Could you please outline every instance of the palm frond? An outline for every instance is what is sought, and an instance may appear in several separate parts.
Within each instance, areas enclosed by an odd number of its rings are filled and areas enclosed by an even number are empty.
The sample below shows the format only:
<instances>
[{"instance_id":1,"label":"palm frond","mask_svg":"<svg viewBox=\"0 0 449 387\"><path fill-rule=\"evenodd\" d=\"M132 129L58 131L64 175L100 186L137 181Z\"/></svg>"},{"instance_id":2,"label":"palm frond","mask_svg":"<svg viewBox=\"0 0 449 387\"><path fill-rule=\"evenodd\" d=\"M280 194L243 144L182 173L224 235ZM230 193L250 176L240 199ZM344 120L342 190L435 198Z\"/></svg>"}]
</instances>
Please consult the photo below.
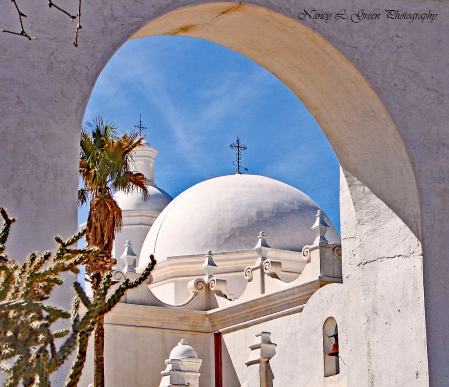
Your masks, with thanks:
<instances>
[{"instance_id":1,"label":"palm frond","mask_svg":"<svg viewBox=\"0 0 449 387\"><path fill-rule=\"evenodd\" d=\"M120 190L128 193L136 189L142 195L144 200L148 200L149 196L148 186L150 182L143 174L129 171L128 171L123 174L117 177L112 183L112 188L115 190Z\"/></svg>"},{"instance_id":2,"label":"palm frond","mask_svg":"<svg viewBox=\"0 0 449 387\"><path fill-rule=\"evenodd\" d=\"M117 125L113 122L104 121L100 115L90 123L86 123L82 131L80 145L80 157L79 172L84 186L79 190L79 203L86 203L90 197L90 209L88 217L86 239L89 245L98 247L106 253L112 251L112 244L115 236L115 232L121 228L122 221L121 210L111 195L113 191L118 190L129 192L135 188L139 190L145 200L149 198L148 187L149 181L143 174L132 171L133 167L133 155L136 148L142 144L143 138L139 136L137 132L133 132L117 135Z\"/></svg>"},{"instance_id":3,"label":"palm frond","mask_svg":"<svg viewBox=\"0 0 449 387\"><path fill-rule=\"evenodd\" d=\"M82 188L78 190L78 206L81 206L87 203L88 199L88 192L86 189Z\"/></svg>"},{"instance_id":4,"label":"palm frond","mask_svg":"<svg viewBox=\"0 0 449 387\"><path fill-rule=\"evenodd\" d=\"M85 123L83 130L85 133L89 133L91 137L92 137L97 148L101 148L104 146L104 142L110 141L112 139L117 137L117 130L118 128L115 122L111 121L112 122L106 121L105 123L102 116L95 117L92 122Z\"/></svg>"}]
</instances>

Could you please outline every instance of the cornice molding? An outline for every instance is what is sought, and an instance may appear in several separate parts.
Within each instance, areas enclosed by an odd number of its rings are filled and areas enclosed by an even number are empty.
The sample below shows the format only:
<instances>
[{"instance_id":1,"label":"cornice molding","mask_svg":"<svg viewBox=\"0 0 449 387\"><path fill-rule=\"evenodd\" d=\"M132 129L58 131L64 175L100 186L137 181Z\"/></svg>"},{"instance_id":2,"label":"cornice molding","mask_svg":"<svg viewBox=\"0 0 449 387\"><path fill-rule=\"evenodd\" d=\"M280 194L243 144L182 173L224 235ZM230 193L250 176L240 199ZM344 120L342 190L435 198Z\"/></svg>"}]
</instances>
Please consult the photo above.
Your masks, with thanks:
<instances>
[{"instance_id":1,"label":"cornice molding","mask_svg":"<svg viewBox=\"0 0 449 387\"><path fill-rule=\"evenodd\" d=\"M149 306L120 303L105 317L105 325L128 326L153 329L164 329L193 332L208 334L219 331L226 333L244 328L254 324L278 318L287 315L301 312L310 297L320 288L328 283L343 282L339 279L324 277L317 277L303 284L262 295L226 306L208 311L189 310L182 308Z\"/></svg>"},{"instance_id":2,"label":"cornice molding","mask_svg":"<svg viewBox=\"0 0 449 387\"><path fill-rule=\"evenodd\" d=\"M153 280L153 284L158 286L178 279L191 279L194 277L203 276L204 272L201 268L205 258L204 254L192 255L169 257L164 261L157 263L156 269L152 272ZM213 258L217 266L215 273L216 276L223 274L242 272L242 279L245 267L252 265L258 258L256 251L252 249L219 253L213 253ZM302 253L300 252L276 249L270 249L267 255L268 258L282 260L282 269L284 273L300 274L303 270L306 264L302 258Z\"/></svg>"}]
</instances>

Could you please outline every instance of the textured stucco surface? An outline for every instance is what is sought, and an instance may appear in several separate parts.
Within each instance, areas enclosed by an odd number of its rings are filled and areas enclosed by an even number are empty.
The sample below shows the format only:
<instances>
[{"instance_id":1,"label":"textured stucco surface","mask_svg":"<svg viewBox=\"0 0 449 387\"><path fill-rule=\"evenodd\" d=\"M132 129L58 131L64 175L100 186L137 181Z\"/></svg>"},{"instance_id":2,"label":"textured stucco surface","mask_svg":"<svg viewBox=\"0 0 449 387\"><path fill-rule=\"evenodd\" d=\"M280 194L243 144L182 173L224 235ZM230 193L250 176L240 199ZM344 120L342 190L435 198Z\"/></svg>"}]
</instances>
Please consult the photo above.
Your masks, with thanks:
<instances>
[{"instance_id":1,"label":"textured stucco surface","mask_svg":"<svg viewBox=\"0 0 449 387\"><path fill-rule=\"evenodd\" d=\"M449 11L444 1L399 1L375 0L312 1L256 0L252 4L266 7L269 11L242 6L220 15L219 10L231 10L230 4L212 9L199 8L198 12L177 14L170 24L150 26L148 31L204 37L241 52L276 74L305 104L316 118L332 145L344 169L354 176L399 217L421 241L424 254L423 271L430 381L432 386L445 386L449 377L446 356L449 340L447 325L449 284L446 278L448 247L444 233L449 227L449 162L448 100L449 80ZM11 236L9 251L19 258L33 249L44 250L53 246L52 238L56 234L67 236L76 230L76 205L78 136L85 107L97 77L115 51L148 22L173 10L200 3L194 0L160 1L112 0L107 2L85 1L83 7L83 26L78 50L71 45L74 24L40 2L22 2L22 11L29 15L24 24L30 34L39 38L35 41L6 34L0 35L0 117L0 128L3 147L1 154L0 191L1 203L18 221ZM414 246L410 235L401 225L397 240L383 250L371 250L362 239L383 236L380 224L370 216L363 216L363 195L353 195L357 224L356 244L360 244L362 254L357 257L367 263L351 271L355 286L358 280L367 283L367 289L383 291L383 280L394 286L394 278L386 279L382 269L369 269L378 265L397 272L396 279L412 289L419 282L420 260L414 248L410 248L409 258L377 259L384 254L387 258L402 237L406 246ZM383 10L392 7L413 12L426 12L430 9L439 15L434 23L413 23L383 20L355 24L347 20L340 23L305 20L299 24L297 14L306 8L335 11L345 8L350 13L363 9ZM380 359L373 378L380 378L388 359L400 361L402 352L397 352L400 342L403 350L413 341L403 335L395 336L389 351L384 351L375 339L371 340L373 359ZM0 6L0 28L18 30L18 21L13 4L4 1ZM396 307L398 295L393 291L382 293L383 313ZM414 297L407 316L422 319L422 306ZM399 375L409 381L411 368L401 364ZM61 0L59 4L76 13L76 4L69 0ZM395 322L409 323L398 313ZM205 20L195 26L202 14ZM421 381L424 371L417 370ZM368 374L361 379L370 383ZM171 26L179 28L162 31ZM381 334L375 325L374 332Z\"/></svg>"},{"instance_id":2,"label":"textured stucco surface","mask_svg":"<svg viewBox=\"0 0 449 387\"><path fill-rule=\"evenodd\" d=\"M164 329L158 329L133 326L121 326L107 325L105 332L106 341L105 348L105 385L112 386L146 387L145 386L157 387L161 381L160 372L166 368L165 360L169 358L169 354L181 339L185 339L196 351L199 359L203 360L200 370L200 387L211 387L210 381L213 380L214 371L213 356L213 335ZM93 352L89 350L85 368L78 386L86 387L93 382ZM89 346L93 345L92 339Z\"/></svg>"},{"instance_id":3,"label":"textured stucco surface","mask_svg":"<svg viewBox=\"0 0 449 387\"><path fill-rule=\"evenodd\" d=\"M298 314L289 316L254 325L248 328L229 333L223 335L223 386L241 387L247 380L247 367L245 363L249 358L251 352L249 346L253 344L256 339L255 335L263 331L271 333L271 341L279 346L285 340L288 333L288 328L293 324L297 324ZM280 374L280 370L272 367L275 379L274 386L286 386L278 383ZM280 347L276 349L277 354L273 357L272 362L279 356Z\"/></svg>"},{"instance_id":4,"label":"textured stucco surface","mask_svg":"<svg viewBox=\"0 0 449 387\"><path fill-rule=\"evenodd\" d=\"M278 387L285 386L291 386L306 387L310 386L343 387L347 385L362 386L362 383L351 383L346 381L347 368L351 366L347 361L346 332L346 320L343 310L344 301L343 286L339 284L330 284L320 289L311 297L301 314L294 315L294 319L289 320L288 328L282 342L278 343L279 347L277 355L270 361L275 377L274 386ZM332 317L337 321L339 340L339 354L343 361L340 360L340 374L324 378L323 335L323 326L328 317Z\"/></svg>"},{"instance_id":5,"label":"textured stucco surface","mask_svg":"<svg viewBox=\"0 0 449 387\"><path fill-rule=\"evenodd\" d=\"M346 346L347 350L344 359L347 364L348 385L375 386L428 386L422 270L422 245L400 219L365 186L347 172L342 172L340 203L341 208L344 305ZM412 341L413 350L408 350L406 345ZM357 367L356 364L364 364L366 367Z\"/></svg>"},{"instance_id":6,"label":"textured stucco surface","mask_svg":"<svg viewBox=\"0 0 449 387\"><path fill-rule=\"evenodd\" d=\"M343 313L343 305L344 301L342 285L327 285L316 292L310 299L302 312L276 319L223 335L224 347L223 359L224 369L224 375L223 382L225 387L238 387L247 381L247 368L245 364L249 357L250 351L249 346L255 342L255 334L265 331L271 333L271 341L277 345L276 354L271 360L270 365L274 376L273 387L293 386L297 387L320 386L346 386L346 368L342 362L339 375L328 378L324 378L323 343L323 325L327 318L334 317L339 327L339 336L341 340L340 353L345 361L345 327Z\"/></svg>"}]
</instances>

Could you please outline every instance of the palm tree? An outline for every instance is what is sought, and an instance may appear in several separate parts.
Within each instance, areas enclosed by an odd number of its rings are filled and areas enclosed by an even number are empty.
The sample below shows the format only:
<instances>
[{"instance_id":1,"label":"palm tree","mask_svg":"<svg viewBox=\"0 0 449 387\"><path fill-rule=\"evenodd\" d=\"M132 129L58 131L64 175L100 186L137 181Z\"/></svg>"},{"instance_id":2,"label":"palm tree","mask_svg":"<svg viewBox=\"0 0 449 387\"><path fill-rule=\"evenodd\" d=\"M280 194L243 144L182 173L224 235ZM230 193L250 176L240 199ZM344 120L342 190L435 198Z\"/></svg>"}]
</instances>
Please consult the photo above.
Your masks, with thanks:
<instances>
[{"instance_id":1,"label":"palm tree","mask_svg":"<svg viewBox=\"0 0 449 387\"><path fill-rule=\"evenodd\" d=\"M95 246L100 248L100 253L86 264L86 273L89 275L94 295L98 292L101 283L106 273L111 271L117 262L111 256L115 234L122 227L122 212L113 197L113 192L119 190L129 192L135 188L139 189L146 200L149 196L147 185L149 181L143 174L132 171L132 156L135 149L142 144L143 138L135 132L118 136L117 127L113 122L104 122L100 115L91 123L87 123L82 131L80 145L81 146L79 172L84 186L78 191L78 199L79 205L86 204L90 199L90 207L88 217L86 239L88 246ZM95 331L94 349L95 353L94 368L94 387L104 387L104 319L99 319Z\"/></svg>"}]
</instances>

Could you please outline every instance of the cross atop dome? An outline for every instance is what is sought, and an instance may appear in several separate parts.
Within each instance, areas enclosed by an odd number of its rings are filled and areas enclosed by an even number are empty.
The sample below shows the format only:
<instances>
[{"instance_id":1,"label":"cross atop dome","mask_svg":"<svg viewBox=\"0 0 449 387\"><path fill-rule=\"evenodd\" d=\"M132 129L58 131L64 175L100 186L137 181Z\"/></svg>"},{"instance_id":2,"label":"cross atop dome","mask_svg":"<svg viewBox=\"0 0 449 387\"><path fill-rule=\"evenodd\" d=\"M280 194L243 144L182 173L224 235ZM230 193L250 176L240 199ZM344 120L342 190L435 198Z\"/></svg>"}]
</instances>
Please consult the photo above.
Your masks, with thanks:
<instances>
[{"instance_id":1,"label":"cross atop dome","mask_svg":"<svg viewBox=\"0 0 449 387\"><path fill-rule=\"evenodd\" d=\"M141 119L141 115L140 113L140 118L138 122L134 127L138 130L140 138L141 136L142 138L142 133L144 133L147 129L147 127L143 125L143 123Z\"/></svg>"},{"instance_id":2,"label":"cross atop dome","mask_svg":"<svg viewBox=\"0 0 449 387\"><path fill-rule=\"evenodd\" d=\"M241 167L241 152L247 150L246 146L240 142L240 140L237 135L237 139L236 142L228 146L232 149L236 150L236 164L233 160L233 165L237 166L237 174L241 174L240 169L241 168L243 168L243 170L248 171L248 169L246 168Z\"/></svg>"}]
</instances>

